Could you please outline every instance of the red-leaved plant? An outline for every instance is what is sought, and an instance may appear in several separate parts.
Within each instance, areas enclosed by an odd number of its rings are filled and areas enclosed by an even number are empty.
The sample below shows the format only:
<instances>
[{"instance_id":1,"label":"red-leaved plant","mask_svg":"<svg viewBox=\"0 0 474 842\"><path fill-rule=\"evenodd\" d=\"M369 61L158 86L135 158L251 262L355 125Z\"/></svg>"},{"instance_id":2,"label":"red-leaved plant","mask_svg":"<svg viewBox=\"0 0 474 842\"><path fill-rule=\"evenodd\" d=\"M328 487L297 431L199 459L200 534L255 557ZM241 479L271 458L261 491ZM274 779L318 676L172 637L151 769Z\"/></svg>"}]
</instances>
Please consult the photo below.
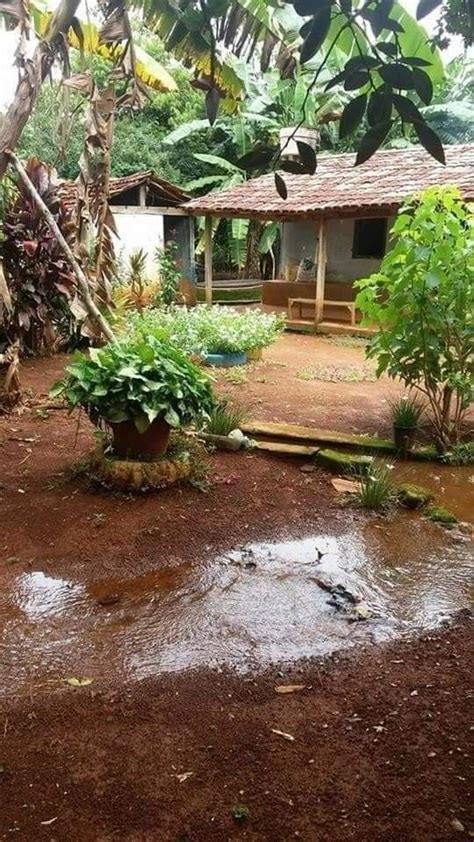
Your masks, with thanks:
<instances>
[{"instance_id":1,"label":"red-leaved plant","mask_svg":"<svg viewBox=\"0 0 474 842\"><path fill-rule=\"evenodd\" d=\"M75 294L75 279L70 266L62 250L35 203L20 182L3 222L3 236L0 242L0 255L3 259L3 268L11 299L11 308L3 313L3 327L9 344L18 343L22 352L38 353L56 346L63 330L68 333L72 317L68 306ZM25 166L27 173L45 203L53 215L66 240L72 242L74 227L70 212L58 194L58 186L55 180L55 171L35 158L31 158Z\"/></svg>"}]
</instances>

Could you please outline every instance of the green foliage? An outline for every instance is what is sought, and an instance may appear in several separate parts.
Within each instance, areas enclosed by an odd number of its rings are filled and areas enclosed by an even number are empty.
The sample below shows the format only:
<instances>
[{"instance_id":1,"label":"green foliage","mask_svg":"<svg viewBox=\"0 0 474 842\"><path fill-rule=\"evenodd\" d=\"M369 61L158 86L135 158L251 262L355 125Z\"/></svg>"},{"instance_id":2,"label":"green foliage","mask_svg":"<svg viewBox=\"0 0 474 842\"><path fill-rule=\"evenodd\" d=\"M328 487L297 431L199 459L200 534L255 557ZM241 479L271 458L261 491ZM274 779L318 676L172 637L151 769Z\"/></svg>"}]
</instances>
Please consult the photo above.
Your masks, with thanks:
<instances>
[{"instance_id":1,"label":"green foliage","mask_svg":"<svg viewBox=\"0 0 474 842\"><path fill-rule=\"evenodd\" d=\"M410 395L405 395L390 403L392 414L393 424L398 427L409 429L417 428L420 420L425 410L425 404L419 400L416 396Z\"/></svg>"},{"instance_id":2,"label":"green foliage","mask_svg":"<svg viewBox=\"0 0 474 842\"><path fill-rule=\"evenodd\" d=\"M447 464L455 466L466 465L470 465L474 464L474 441L469 441L456 444L449 448L447 452L443 454L443 461Z\"/></svg>"},{"instance_id":3,"label":"green foliage","mask_svg":"<svg viewBox=\"0 0 474 842\"><path fill-rule=\"evenodd\" d=\"M206 432L215 435L222 436L226 436L235 429L239 429L248 412L243 408L231 403L226 399L221 399L215 405L205 426Z\"/></svg>"},{"instance_id":4,"label":"green foliage","mask_svg":"<svg viewBox=\"0 0 474 842\"><path fill-rule=\"evenodd\" d=\"M159 269L160 281L159 302L167 306L176 303L178 295L180 282L182 278L182 274L178 268L176 258L178 247L176 243L170 242L162 249L157 249L156 253L156 257Z\"/></svg>"},{"instance_id":5,"label":"green foliage","mask_svg":"<svg viewBox=\"0 0 474 842\"><path fill-rule=\"evenodd\" d=\"M182 349L185 353L202 357L215 353L237 353L265 347L275 341L284 328L284 320L279 316L263 313L258 310L239 312L231 308L217 306L210 308L203 304L189 309L185 307L149 308L141 314L133 313L126 326L127 335L131 333L146 342L148 337L155 337Z\"/></svg>"},{"instance_id":6,"label":"green foliage","mask_svg":"<svg viewBox=\"0 0 474 842\"><path fill-rule=\"evenodd\" d=\"M429 188L419 196L408 200L401 210L392 230L393 247L385 256L379 273L358 282L357 306L363 312L365 324L377 325L379 330L368 349L368 356L378 360L377 376L385 372L426 396L431 412L437 447L442 453L459 440L464 416L472 399L472 318L474 298L474 223L469 209L457 188Z\"/></svg>"},{"instance_id":7,"label":"green foliage","mask_svg":"<svg viewBox=\"0 0 474 842\"><path fill-rule=\"evenodd\" d=\"M357 494L357 500L362 507L373 510L377 510L387 506L395 498L395 491L391 476L391 466L383 463L375 459L369 471L364 473L356 472L355 476L360 484L359 490Z\"/></svg>"},{"instance_id":8,"label":"green foliage","mask_svg":"<svg viewBox=\"0 0 474 842\"><path fill-rule=\"evenodd\" d=\"M78 352L66 370L66 376L52 388L51 397L63 396L71 410L81 406L96 425L102 422L117 423L128 420L133 420L139 432L145 432L154 420L163 418L172 428L178 428L194 421L207 419L213 407L213 396L209 379L179 350L148 336L146 343L139 341L123 341L109 344L102 349L91 349L87 355Z\"/></svg>"}]
</instances>

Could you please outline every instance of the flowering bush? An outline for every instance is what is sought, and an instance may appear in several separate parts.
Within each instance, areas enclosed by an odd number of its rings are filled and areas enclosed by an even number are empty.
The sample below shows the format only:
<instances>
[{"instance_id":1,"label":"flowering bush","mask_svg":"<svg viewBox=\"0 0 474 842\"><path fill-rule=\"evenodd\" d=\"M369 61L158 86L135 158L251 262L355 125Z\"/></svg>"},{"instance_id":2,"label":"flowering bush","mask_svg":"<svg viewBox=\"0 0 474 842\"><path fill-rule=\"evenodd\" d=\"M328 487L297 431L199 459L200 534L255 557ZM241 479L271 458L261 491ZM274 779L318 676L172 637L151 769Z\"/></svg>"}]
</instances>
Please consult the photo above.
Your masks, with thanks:
<instances>
[{"instance_id":1,"label":"flowering bush","mask_svg":"<svg viewBox=\"0 0 474 842\"><path fill-rule=\"evenodd\" d=\"M275 341L284 328L284 321L282 317L253 310L239 312L233 308L199 305L193 308L174 307L155 309L149 308L140 314L134 313L127 322L127 333L131 332L146 340L149 335L176 346L188 354L204 357L208 354L247 352L268 346Z\"/></svg>"}]
</instances>

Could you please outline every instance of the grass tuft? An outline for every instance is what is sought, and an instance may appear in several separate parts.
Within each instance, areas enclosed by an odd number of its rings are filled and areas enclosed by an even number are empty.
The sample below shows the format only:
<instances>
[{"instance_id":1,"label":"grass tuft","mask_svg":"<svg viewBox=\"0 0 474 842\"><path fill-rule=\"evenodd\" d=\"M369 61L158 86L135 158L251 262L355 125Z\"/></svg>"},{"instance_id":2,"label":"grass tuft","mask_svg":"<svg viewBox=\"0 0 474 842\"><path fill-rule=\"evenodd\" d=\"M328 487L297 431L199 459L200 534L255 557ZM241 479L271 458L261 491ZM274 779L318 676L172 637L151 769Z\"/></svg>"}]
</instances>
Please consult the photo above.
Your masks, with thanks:
<instances>
[{"instance_id":1,"label":"grass tuft","mask_svg":"<svg viewBox=\"0 0 474 842\"><path fill-rule=\"evenodd\" d=\"M396 491L392 481L391 472L392 466L375 459L370 469L366 474L356 470L354 476L360 484L360 489L357 495L357 499L360 505L364 508L374 510L379 510L389 505L396 497Z\"/></svg>"},{"instance_id":2,"label":"grass tuft","mask_svg":"<svg viewBox=\"0 0 474 842\"><path fill-rule=\"evenodd\" d=\"M206 425L206 432L214 435L223 436L227 436L232 430L239 429L247 414L247 410L230 402L224 398L217 403L210 416L210 418Z\"/></svg>"}]
</instances>

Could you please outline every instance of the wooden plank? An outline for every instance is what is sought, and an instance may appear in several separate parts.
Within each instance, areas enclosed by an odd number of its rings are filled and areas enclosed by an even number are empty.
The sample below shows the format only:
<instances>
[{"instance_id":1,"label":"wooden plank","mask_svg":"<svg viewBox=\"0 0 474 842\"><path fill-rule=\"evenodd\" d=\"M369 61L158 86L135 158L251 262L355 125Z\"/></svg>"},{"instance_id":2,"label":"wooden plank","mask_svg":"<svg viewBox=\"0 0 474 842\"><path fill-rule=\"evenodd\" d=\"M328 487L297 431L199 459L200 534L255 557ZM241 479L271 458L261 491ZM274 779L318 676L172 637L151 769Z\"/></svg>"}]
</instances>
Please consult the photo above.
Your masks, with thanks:
<instances>
[{"instance_id":1,"label":"wooden plank","mask_svg":"<svg viewBox=\"0 0 474 842\"><path fill-rule=\"evenodd\" d=\"M205 281L206 303L208 306L212 306L213 294L212 288L213 274L213 268L212 264L213 260L212 247L212 240L213 232L212 217L208 215L205 218Z\"/></svg>"},{"instance_id":2,"label":"wooden plank","mask_svg":"<svg viewBox=\"0 0 474 842\"><path fill-rule=\"evenodd\" d=\"M317 266L316 285L315 312L315 324L321 323L323 317L325 285L327 250L326 241L326 220L322 217L319 223L319 233L318 256Z\"/></svg>"},{"instance_id":3,"label":"wooden plank","mask_svg":"<svg viewBox=\"0 0 474 842\"><path fill-rule=\"evenodd\" d=\"M131 205L125 206L115 205L111 205L112 214L129 214L131 213L141 215L177 216L184 217L191 216L188 212L179 207L163 206L152 206L142 207L138 205Z\"/></svg>"},{"instance_id":4,"label":"wooden plank","mask_svg":"<svg viewBox=\"0 0 474 842\"><path fill-rule=\"evenodd\" d=\"M256 449L267 452L285 455L290 455L303 456L309 458L314 457L319 450L319 447L284 443L263 441L256 441Z\"/></svg>"},{"instance_id":5,"label":"wooden plank","mask_svg":"<svg viewBox=\"0 0 474 842\"><path fill-rule=\"evenodd\" d=\"M242 424L242 432L251 437L264 436L270 438L299 442L309 442L320 444L333 444L355 448L361 448L369 450L379 450L385 452L395 452L395 445L390 441L373 437L357 435L319 428L312 428L296 425L251 420Z\"/></svg>"}]
</instances>

